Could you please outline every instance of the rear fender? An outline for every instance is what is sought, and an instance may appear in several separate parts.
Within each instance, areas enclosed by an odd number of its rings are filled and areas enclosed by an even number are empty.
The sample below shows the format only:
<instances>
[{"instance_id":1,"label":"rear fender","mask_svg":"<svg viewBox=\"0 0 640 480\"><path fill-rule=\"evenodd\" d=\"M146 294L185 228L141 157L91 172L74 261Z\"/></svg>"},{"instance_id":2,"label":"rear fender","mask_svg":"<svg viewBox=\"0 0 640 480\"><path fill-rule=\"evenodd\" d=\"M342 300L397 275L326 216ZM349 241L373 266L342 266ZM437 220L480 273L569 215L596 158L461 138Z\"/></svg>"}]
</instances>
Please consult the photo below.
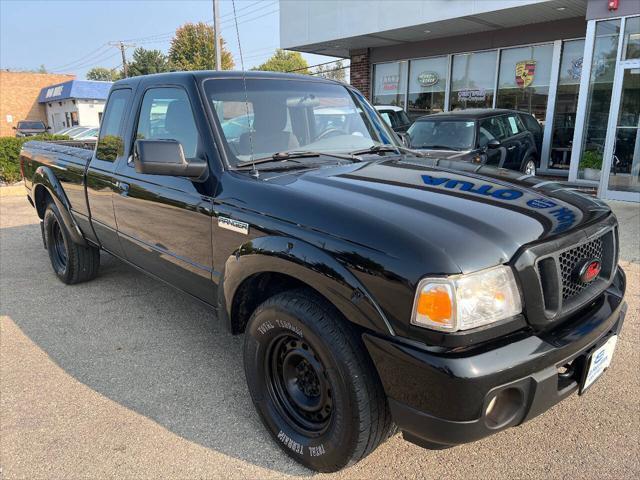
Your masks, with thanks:
<instances>
[{"instance_id":1,"label":"rear fender","mask_svg":"<svg viewBox=\"0 0 640 480\"><path fill-rule=\"evenodd\" d=\"M56 205L60 213L63 222L73 242L86 247L87 244L70 211L70 204L62 186L50 167L40 166L35 170L32 180L32 189L33 201L40 217L44 218L44 206L39 204L38 200L41 193L40 189L45 189Z\"/></svg>"},{"instance_id":2,"label":"rear fender","mask_svg":"<svg viewBox=\"0 0 640 480\"><path fill-rule=\"evenodd\" d=\"M257 274L264 273L277 273L286 275L304 283L327 299L350 321L371 330L387 335L395 334L385 315L366 289L352 273L328 253L306 242L293 238L278 236L266 236L251 240L240 246L227 260L219 290L219 310L225 318L228 327L232 332L232 307L235 294L244 281Z\"/></svg>"}]
</instances>

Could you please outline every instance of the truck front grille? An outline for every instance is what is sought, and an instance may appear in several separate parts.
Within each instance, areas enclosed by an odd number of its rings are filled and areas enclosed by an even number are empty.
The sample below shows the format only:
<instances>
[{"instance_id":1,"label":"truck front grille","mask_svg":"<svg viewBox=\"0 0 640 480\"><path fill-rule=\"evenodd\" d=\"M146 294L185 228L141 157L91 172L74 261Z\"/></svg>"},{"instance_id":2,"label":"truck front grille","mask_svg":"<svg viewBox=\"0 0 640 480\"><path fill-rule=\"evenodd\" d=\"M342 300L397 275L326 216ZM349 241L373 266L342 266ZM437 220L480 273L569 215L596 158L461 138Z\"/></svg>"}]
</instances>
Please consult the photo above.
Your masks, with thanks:
<instances>
[{"instance_id":1,"label":"truck front grille","mask_svg":"<svg viewBox=\"0 0 640 480\"><path fill-rule=\"evenodd\" d=\"M579 244L545 256L537 260L537 270L545 308L548 316L556 318L576 309L592 300L606 288L612 279L617 261L616 252L615 229L611 229L606 232ZM601 261L601 270L597 278L588 283L583 283L577 278L576 271L583 262L595 259Z\"/></svg>"},{"instance_id":2,"label":"truck front grille","mask_svg":"<svg viewBox=\"0 0 640 480\"><path fill-rule=\"evenodd\" d=\"M561 253L558 259L562 278L562 297L564 301L580 294L587 289L590 284L584 284L575 278L574 271L582 261L589 259L597 259L602 260L603 256L603 242L601 237Z\"/></svg>"}]
</instances>

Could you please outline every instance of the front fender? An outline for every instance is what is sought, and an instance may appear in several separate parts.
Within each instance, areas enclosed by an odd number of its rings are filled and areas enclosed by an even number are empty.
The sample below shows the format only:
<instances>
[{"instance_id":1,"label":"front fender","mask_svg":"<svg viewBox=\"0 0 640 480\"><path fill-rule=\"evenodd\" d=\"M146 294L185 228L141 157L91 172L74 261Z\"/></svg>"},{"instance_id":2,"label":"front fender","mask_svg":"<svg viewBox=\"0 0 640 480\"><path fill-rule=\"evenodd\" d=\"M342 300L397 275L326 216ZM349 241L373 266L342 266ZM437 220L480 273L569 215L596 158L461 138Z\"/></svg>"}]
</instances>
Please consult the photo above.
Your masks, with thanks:
<instances>
[{"instance_id":1,"label":"front fender","mask_svg":"<svg viewBox=\"0 0 640 480\"><path fill-rule=\"evenodd\" d=\"M39 166L34 173L32 180L32 189L33 201L41 218L44 214L44 209L40 210L41 208L38 202L39 189L44 188L49 194L58 208L66 228L73 242L84 246L88 245L85 240L70 212L70 204L62 186L51 169L45 166Z\"/></svg>"},{"instance_id":2,"label":"front fender","mask_svg":"<svg viewBox=\"0 0 640 480\"><path fill-rule=\"evenodd\" d=\"M242 283L253 275L270 272L283 274L301 281L308 285L329 300L348 320L371 330L387 335L396 335L382 311L366 289L353 274L328 253L308 243L298 239L281 236L266 236L251 240L240 246L226 261L221 287L219 293L220 309L225 312L230 328L231 310L235 294Z\"/></svg>"}]
</instances>

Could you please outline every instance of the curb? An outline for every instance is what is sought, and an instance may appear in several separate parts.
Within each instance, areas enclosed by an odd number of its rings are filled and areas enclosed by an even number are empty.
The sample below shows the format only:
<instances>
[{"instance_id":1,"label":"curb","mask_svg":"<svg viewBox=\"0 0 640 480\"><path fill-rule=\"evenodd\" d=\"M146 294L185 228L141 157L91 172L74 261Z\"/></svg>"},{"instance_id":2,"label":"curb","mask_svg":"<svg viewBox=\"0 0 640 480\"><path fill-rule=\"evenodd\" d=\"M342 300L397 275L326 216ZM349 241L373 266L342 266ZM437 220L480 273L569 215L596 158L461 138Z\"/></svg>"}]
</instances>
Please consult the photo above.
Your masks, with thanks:
<instances>
[{"instance_id":1,"label":"curb","mask_svg":"<svg viewBox=\"0 0 640 480\"><path fill-rule=\"evenodd\" d=\"M0 197L22 196L26 194L26 190L24 185L15 185L11 186L4 186L0 187Z\"/></svg>"}]
</instances>

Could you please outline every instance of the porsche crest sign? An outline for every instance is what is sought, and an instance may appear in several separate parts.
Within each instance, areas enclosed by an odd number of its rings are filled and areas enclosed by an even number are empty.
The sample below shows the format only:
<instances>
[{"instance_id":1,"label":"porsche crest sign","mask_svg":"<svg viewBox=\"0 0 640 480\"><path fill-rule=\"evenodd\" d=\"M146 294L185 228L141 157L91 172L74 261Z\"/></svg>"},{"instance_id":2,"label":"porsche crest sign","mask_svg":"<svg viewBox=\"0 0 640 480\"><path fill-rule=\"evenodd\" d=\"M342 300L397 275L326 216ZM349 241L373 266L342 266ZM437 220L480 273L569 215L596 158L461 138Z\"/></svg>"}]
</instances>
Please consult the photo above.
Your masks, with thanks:
<instances>
[{"instance_id":1,"label":"porsche crest sign","mask_svg":"<svg viewBox=\"0 0 640 480\"><path fill-rule=\"evenodd\" d=\"M527 60L516 63L515 70L515 77L516 83L519 88L525 88L531 85L534 79L536 64L536 60Z\"/></svg>"}]
</instances>

